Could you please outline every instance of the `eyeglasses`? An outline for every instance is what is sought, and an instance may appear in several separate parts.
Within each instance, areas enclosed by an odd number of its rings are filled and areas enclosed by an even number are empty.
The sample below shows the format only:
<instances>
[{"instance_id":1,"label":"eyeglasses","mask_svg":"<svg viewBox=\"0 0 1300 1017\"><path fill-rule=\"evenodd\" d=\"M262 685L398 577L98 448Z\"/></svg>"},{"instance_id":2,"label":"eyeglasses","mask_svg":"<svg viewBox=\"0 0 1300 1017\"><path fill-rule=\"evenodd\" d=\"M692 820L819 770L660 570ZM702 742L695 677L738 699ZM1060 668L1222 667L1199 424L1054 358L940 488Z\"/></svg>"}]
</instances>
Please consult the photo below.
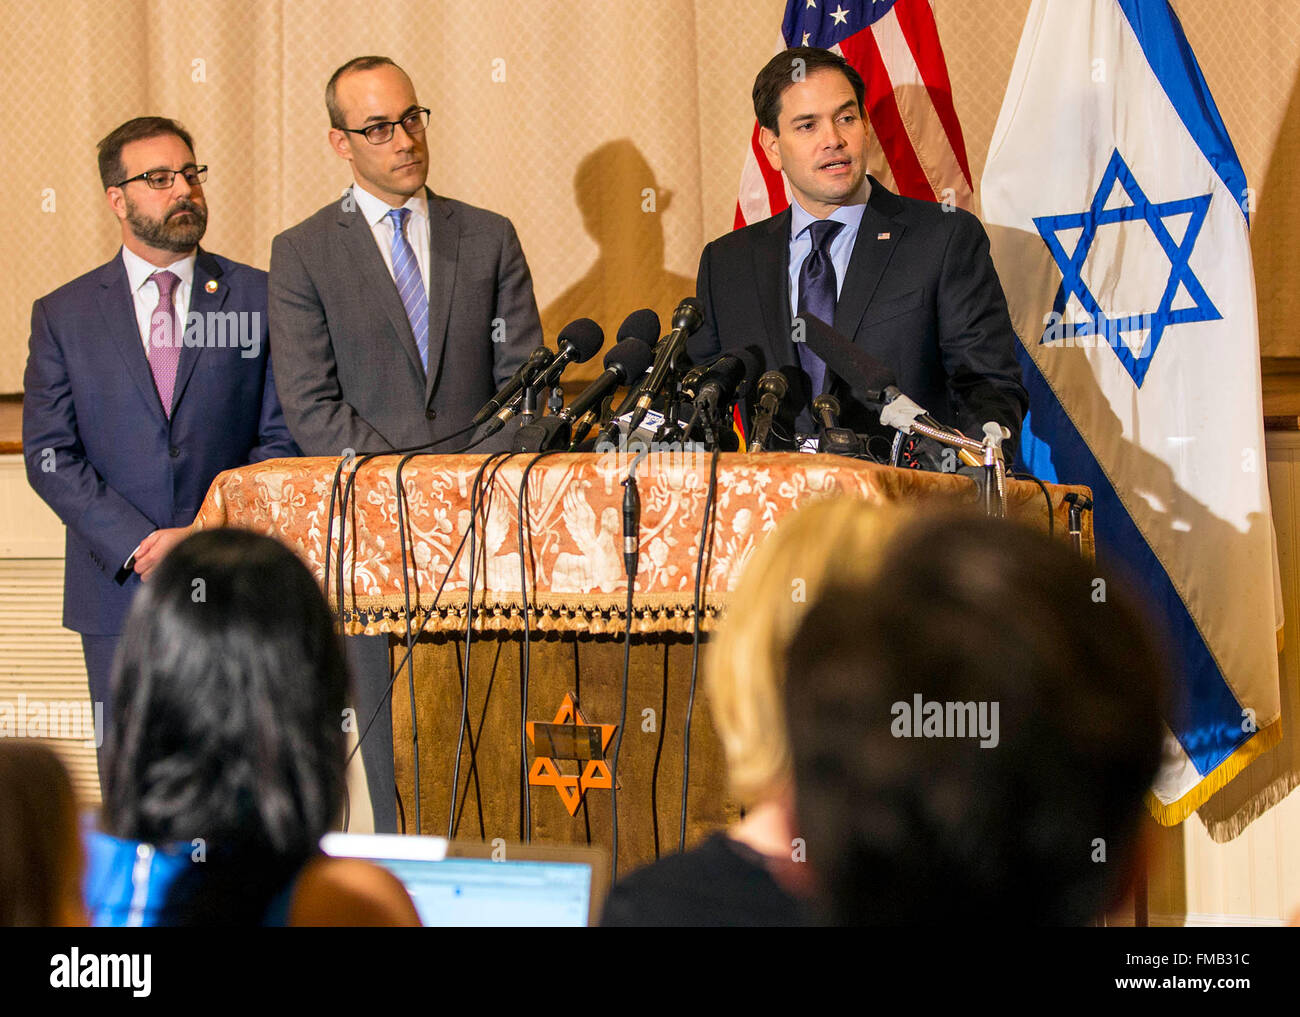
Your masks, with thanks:
<instances>
[{"instance_id":1,"label":"eyeglasses","mask_svg":"<svg viewBox=\"0 0 1300 1017\"><path fill-rule=\"evenodd\" d=\"M362 129L339 128L345 132L363 135L370 144L375 145L385 144L393 137L395 128L399 123L408 135L422 134L427 128L431 111L426 108L419 108L412 111L399 121L383 121L373 123Z\"/></svg>"},{"instance_id":2,"label":"eyeglasses","mask_svg":"<svg viewBox=\"0 0 1300 1017\"><path fill-rule=\"evenodd\" d=\"M147 183L150 188L160 190L170 189L173 185L177 174L182 174L189 185L195 186L206 180L208 168L206 165L186 167L180 170L152 170L124 180L112 186L121 187L128 183L141 180Z\"/></svg>"}]
</instances>

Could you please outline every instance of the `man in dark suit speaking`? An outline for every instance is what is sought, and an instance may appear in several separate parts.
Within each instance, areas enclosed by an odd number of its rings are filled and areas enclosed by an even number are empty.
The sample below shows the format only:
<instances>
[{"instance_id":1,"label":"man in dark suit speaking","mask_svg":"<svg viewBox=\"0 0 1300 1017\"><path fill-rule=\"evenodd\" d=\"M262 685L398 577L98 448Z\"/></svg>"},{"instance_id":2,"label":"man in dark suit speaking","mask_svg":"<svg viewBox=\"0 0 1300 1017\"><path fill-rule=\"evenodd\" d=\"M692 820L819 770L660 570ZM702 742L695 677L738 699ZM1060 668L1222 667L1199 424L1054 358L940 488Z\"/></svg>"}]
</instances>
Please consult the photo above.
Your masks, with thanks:
<instances>
[{"instance_id":1,"label":"man in dark suit speaking","mask_svg":"<svg viewBox=\"0 0 1300 1017\"><path fill-rule=\"evenodd\" d=\"M529 269L512 223L503 216L434 194L425 184L430 164L425 134L431 111L420 106L409 77L388 58L371 56L353 59L336 70L325 88L332 148L350 164L355 183L344 195L273 240L270 275L272 357L290 431L308 455L335 456L426 446L437 452L452 452L470 443L472 418L543 340ZM391 674L388 639L382 635L349 639L361 725L376 716L361 748L377 832L397 830L391 719L386 692ZM477 452L509 447L508 431L476 448Z\"/></svg>"},{"instance_id":2,"label":"man in dark suit speaking","mask_svg":"<svg viewBox=\"0 0 1300 1017\"><path fill-rule=\"evenodd\" d=\"M191 136L175 120L142 116L120 126L99 143L99 169L109 205L121 223L122 249L110 261L35 302L24 385L23 446L29 482L67 526L63 623L81 634L92 702L102 705L107 728L111 664L127 610L141 583L188 530L216 474L248 463L299 454L285 425L268 363L266 273L201 250L208 212L202 186L208 167L196 163Z\"/></svg>"},{"instance_id":3,"label":"man in dark suit speaking","mask_svg":"<svg viewBox=\"0 0 1300 1017\"><path fill-rule=\"evenodd\" d=\"M718 239L704 248L696 288L705 309L705 323L689 347L695 359L760 343L770 369L782 369L793 382L785 416L773 430L787 438L814 430L809 406L814 395L830 390L842 405L839 425L863 432L880 432L879 416L853 397L843 379L835 378L802 338L801 316L814 314L894 372L899 388L941 421L980 439L984 422L994 420L1011 430L1010 456L1028 403L1013 350L1016 340L982 226L974 216L962 210L894 195L866 173L868 131L864 117L862 77L841 57L827 50L799 46L776 55L758 75L752 92L762 148L772 167L784 172L794 198L790 209Z\"/></svg>"}]
</instances>

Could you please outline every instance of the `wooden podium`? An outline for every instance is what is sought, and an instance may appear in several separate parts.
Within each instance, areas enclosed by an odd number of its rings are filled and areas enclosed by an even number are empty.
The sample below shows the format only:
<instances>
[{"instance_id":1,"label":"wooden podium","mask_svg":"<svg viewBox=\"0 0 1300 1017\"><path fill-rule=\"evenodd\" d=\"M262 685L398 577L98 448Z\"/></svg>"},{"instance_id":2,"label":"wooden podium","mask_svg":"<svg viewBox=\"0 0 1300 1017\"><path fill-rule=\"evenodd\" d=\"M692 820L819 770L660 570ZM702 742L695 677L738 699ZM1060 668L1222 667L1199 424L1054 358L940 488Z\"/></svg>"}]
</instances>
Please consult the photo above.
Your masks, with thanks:
<instances>
[{"instance_id":1,"label":"wooden podium","mask_svg":"<svg viewBox=\"0 0 1300 1017\"><path fill-rule=\"evenodd\" d=\"M627 587L622 554L621 506L630 457L612 453L493 457L420 455L402 464L400 456L383 456L362 465L318 458L273 461L222 473L214 482L195 525L246 527L276 536L295 549L323 583L348 632L390 633L395 677L392 700L396 777L407 830L415 830L417 740L421 831L470 838L592 844L609 849L612 843L611 760L622 716ZM710 475L710 455L667 453L647 458L636 468L642 506L626 710L617 768L620 873L678 849L687 718L691 698L696 565ZM720 457L701 596L700 643L714 627L751 552L787 514L814 498L851 496L884 503L974 506L976 486L965 476L905 471L833 456L724 454ZM691 720L686 832L688 845L738 816L704 692L702 655ZM1007 515L1047 530L1049 503L1036 483L1008 481ZM1068 492L1087 489L1048 485L1054 530L1065 539ZM479 517L473 536L473 617L470 625L470 505ZM1091 517L1083 517L1084 553L1092 552ZM417 634L410 665L404 665L408 627ZM350 478L353 486L345 513L340 495ZM466 689L468 721L462 725L462 689ZM525 640L524 582L530 622Z\"/></svg>"}]
</instances>

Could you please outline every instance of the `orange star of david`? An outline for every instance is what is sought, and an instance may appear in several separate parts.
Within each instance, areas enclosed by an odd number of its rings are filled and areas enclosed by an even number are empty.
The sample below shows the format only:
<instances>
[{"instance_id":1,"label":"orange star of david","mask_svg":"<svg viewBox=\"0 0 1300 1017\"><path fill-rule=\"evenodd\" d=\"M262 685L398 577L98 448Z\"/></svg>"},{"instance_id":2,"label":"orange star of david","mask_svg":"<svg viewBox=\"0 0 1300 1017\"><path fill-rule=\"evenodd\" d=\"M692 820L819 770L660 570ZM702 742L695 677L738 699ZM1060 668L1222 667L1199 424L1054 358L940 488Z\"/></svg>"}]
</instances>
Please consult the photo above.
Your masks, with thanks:
<instances>
[{"instance_id":1,"label":"orange star of david","mask_svg":"<svg viewBox=\"0 0 1300 1017\"><path fill-rule=\"evenodd\" d=\"M530 786L554 786L570 815L575 816L587 789L612 789L612 776L605 760L587 760L581 775L570 775L560 772L553 758L539 755L535 758L528 777ZM602 751L608 747L617 726L608 724L590 725L576 704L572 693L567 693L552 723L600 727ZM534 730L535 722L529 721L526 725L527 740L535 745Z\"/></svg>"}]
</instances>

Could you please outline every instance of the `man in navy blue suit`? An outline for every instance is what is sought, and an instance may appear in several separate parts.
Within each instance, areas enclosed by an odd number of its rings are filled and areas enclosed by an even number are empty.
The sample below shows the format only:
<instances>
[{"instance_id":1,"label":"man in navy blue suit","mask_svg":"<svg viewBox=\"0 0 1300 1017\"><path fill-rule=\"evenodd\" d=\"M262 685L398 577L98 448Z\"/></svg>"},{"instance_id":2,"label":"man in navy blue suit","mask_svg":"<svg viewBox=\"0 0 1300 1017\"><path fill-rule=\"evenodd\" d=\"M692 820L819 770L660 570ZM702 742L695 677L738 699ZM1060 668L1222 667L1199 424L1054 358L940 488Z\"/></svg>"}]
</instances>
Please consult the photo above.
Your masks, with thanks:
<instances>
[{"instance_id":1,"label":"man in navy blue suit","mask_svg":"<svg viewBox=\"0 0 1300 1017\"><path fill-rule=\"evenodd\" d=\"M99 168L108 203L121 224L122 248L109 262L35 301L25 382L23 444L29 482L67 526L63 624L82 636L92 703L103 704L105 731L109 725L111 661L132 597L171 548L185 537L214 477L222 471L257 461L300 454L285 425L267 360L267 273L206 252L198 246L207 225L207 207L202 187L207 167L196 163L192 138L179 123L163 117L139 117L120 126L99 143Z\"/></svg>"}]
</instances>

